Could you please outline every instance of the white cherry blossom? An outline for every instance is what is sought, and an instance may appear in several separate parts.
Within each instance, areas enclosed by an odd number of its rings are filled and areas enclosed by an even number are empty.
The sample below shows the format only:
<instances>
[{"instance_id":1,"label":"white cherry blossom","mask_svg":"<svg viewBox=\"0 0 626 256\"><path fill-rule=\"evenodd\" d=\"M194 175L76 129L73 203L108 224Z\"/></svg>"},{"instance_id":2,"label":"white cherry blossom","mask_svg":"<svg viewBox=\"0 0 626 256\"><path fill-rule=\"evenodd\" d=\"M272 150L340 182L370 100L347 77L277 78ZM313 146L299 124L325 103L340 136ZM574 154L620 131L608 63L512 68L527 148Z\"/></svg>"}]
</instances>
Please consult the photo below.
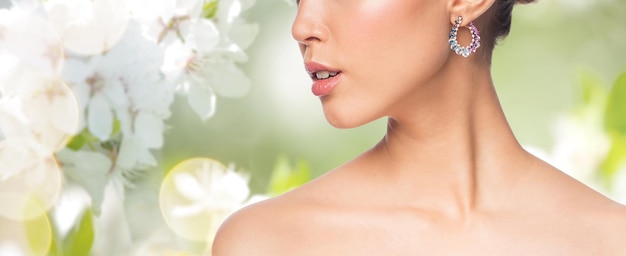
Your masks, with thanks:
<instances>
[{"instance_id":1,"label":"white cherry blossom","mask_svg":"<svg viewBox=\"0 0 626 256\"><path fill-rule=\"evenodd\" d=\"M165 121L171 115L170 108L176 91L186 97L193 109L204 121L215 113L217 97L240 97L248 92L251 83L236 64L248 60L244 50L251 44L259 29L239 15L253 4L254 0L13 0L11 9L0 9L0 140L0 163L6 168L0 169L0 215L35 219L56 203L62 174L86 190L95 215L107 213L101 209L106 198L119 201L125 198L107 196L104 190L112 184L122 184L129 188L133 187L130 177L138 177L139 172L158 165L160 160L152 152L163 147L163 135L166 130ZM249 194L246 178L214 161L202 161L201 171L180 173L174 179L174 189L185 201L162 209L175 219L171 224L176 233L188 239L210 241L217 228L226 215L245 204ZM34 193L44 203L41 211L31 211L28 216L19 216L21 207L32 201L27 195ZM94 252L106 254L108 246L100 241ZM200 224L185 231L185 223ZM11 245L2 246L2 250L11 251ZM63 166L62 173L58 169L57 161ZM124 186L116 186L117 190L124 192ZM27 146L35 149L23 150Z\"/></svg>"},{"instance_id":2,"label":"white cherry blossom","mask_svg":"<svg viewBox=\"0 0 626 256\"><path fill-rule=\"evenodd\" d=\"M163 70L168 79L175 82L180 91L188 95L188 102L199 117L205 120L211 117L215 112L217 95L224 97L241 97L249 91L250 81L236 65L236 62L247 61L247 57L243 50L249 46L259 30L257 25L248 23L238 17L240 12L250 7L255 1L221 0L217 4L217 11L212 19L201 18L187 21L185 29L176 30L181 40L175 41L166 48L165 59Z\"/></svg>"},{"instance_id":3,"label":"white cherry blossom","mask_svg":"<svg viewBox=\"0 0 626 256\"><path fill-rule=\"evenodd\" d=\"M116 118L120 121L124 133L133 133L137 114L143 111L157 116L164 119L170 116L169 108L174 96L174 88L164 80L160 72L160 67L163 60L162 50L148 40L142 37L139 28L131 26L128 33L119 43L103 56L92 57L87 63L77 60L67 63L71 69L66 70L66 80L71 82L77 95L88 98L79 99L87 109L86 113L87 127L93 135L104 141L109 139L113 129L113 123Z\"/></svg>"}]
</instances>

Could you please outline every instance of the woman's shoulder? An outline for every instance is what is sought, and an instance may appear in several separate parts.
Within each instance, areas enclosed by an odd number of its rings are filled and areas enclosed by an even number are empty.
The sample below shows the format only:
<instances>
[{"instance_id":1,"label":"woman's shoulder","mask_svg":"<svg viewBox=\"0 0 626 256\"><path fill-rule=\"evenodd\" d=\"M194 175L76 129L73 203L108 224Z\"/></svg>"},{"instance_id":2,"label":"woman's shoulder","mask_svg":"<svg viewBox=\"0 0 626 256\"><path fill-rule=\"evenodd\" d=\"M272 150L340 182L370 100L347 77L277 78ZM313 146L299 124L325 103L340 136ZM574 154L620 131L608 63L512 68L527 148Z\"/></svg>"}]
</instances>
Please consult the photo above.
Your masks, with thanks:
<instances>
[{"instance_id":1,"label":"woman's shoulder","mask_svg":"<svg viewBox=\"0 0 626 256\"><path fill-rule=\"evenodd\" d=\"M546 207L546 209L552 209L556 207L562 211L576 215L575 212L582 218L587 217L591 220L597 221L600 220L608 220L616 224L620 224L626 226L626 206L616 201L608 196L555 168L551 166L553 176L543 176L541 181L535 179L535 183L543 183L538 190L545 195L556 200L548 200L547 203L551 203L554 207Z\"/></svg>"},{"instance_id":2,"label":"woman's shoulder","mask_svg":"<svg viewBox=\"0 0 626 256\"><path fill-rule=\"evenodd\" d=\"M283 255L279 252L287 250L286 246L297 244L297 239L301 239L303 230L308 230L307 226L314 214L319 211L320 203L317 185L309 183L299 188L278 196L244 207L230 216L221 226L214 241L213 250L213 255L219 256L254 255Z\"/></svg>"},{"instance_id":3,"label":"woman's shoulder","mask_svg":"<svg viewBox=\"0 0 626 256\"><path fill-rule=\"evenodd\" d=\"M290 207L279 198L272 198L267 200L250 205L236 212L227 218L218 231L213 243L213 255L253 255L261 250L262 252L262 247L266 247L271 245L268 240L268 236L275 236L279 228L274 220L278 218L282 218L285 211L284 209Z\"/></svg>"},{"instance_id":4,"label":"woman's shoulder","mask_svg":"<svg viewBox=\"0 0 626 256\"><path fill-rule=\"evenodd\" d=\"M614 200L592 188L577 181L572 181L573 186L557 187L568 194L560 198L560 202L556 204L560 209L554 209L561 215L574 222L567 221L567 223L580 227L580 231L587 237L589 242L595 241L598 246L602 246L603 250L609 250L604 255L621 255L626 248L626 216L626 206ZM569 187L573 187L570 191Z\"/></svg>"}]
</instances>

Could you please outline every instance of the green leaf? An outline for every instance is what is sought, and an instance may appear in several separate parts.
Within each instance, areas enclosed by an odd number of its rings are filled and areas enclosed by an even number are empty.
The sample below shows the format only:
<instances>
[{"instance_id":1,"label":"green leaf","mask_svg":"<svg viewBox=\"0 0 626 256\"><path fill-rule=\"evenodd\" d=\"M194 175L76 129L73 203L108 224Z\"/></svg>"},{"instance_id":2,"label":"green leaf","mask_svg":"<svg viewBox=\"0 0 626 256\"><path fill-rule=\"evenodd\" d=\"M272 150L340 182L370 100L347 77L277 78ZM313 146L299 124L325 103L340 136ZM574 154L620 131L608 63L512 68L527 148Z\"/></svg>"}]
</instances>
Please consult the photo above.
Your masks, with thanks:
<instances>
[{"instance_id":1,"label":"green leaf","mask_svg":"<svg viewBox=\"0 0 626 256\"><path fill-rule=\"evenodd\" d=\"M93 145L95 145L99 143L99 139L92 135L87 128L85 128L78 134L74 136L73 137L67 145L66 147L75 151L82 149L85 144L86 144L93 148ZM114 128L115 130L115 125Z\"/></svg>"},{"instance_id":2,"label":"green leaf","mask_svg":"<svg viewBox=\"0 0 626 256\"><path fill-rule=\"evenodd\" d=\"M311 178L309 165L304 161L302 160L298 162L295 168L292 167L287 157L281 154L278 158L271 176L268 191L269 194L273 196L279 195L297 187L302 185L310 180Z\"/></svg>"},{"instance_id":3,"label":"green leaf","mask_svg":"<svg viewBox=\"0 0 626 256\"><path fill-rule=\"evenodd\" d=\"M85 138L81 135L83 134L81 133L72 137L72 138L68 143L66 147L67 147L73 150L79 150L83 147L86 142Z\"/></svg>"},{"instance_id":4,"label":"green leaf","mask_svg":"<svg viewBox=\"0 0 626 256\"><path fill-rule=\"evenodd\" d=\"M210 19L214 18L217 12L219 0L210 0L205 2L203 6L203 9L201 17L208 19Z\"/></svg>"},{"instance_id":5,"label":"green leaf","mask_svg":"<svg viewBox=\"0 0 626 256\"><path fill-rule=\"evenodd\" d=\"M110 137L113 137L118 134L121 130L121 121L119 119L115 118L113 122L113 127L112 132Z\"/></svg>"},{"instance_id":6,"label":"green leaf","mask_svg":"<svg viewBox=\"0 0 626 256\"><path fill-rule=\"evenodd\" d=\"M611 90L608 96L605 112L605 128L610 132L614 131L626 136L626 73L623 73L616 81Z\"/></svg>"},{"instance_id":7,"label":"green leaf","mask_svg":"<svg viewBox=\"0 0 626 256\"><path fill-rule=\"evenodd\" d=\"M66 255L78 256L89 255L94 239L94 235L92 213L90 209L87 209L83 214L83 215L80 219L80 221L69 233L66 237L63 243L63 246L65 254Z\"/></svg>"}]
</instances>

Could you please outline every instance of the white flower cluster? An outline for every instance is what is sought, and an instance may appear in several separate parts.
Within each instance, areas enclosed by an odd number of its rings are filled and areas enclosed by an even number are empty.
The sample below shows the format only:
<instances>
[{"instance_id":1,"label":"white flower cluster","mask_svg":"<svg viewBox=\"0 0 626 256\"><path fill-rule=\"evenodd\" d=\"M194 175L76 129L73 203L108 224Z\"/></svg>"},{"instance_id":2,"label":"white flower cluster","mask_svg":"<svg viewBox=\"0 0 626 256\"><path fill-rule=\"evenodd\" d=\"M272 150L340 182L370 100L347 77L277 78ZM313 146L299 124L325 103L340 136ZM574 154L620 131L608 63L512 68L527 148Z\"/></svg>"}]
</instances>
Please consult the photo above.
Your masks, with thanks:
<instances>
[{"instance_id":1,"label":"white flower cluster","mask_svg":"<svg viewBox=\"0 0 626 256\"><path fill-rule=\"evenodd\" d=\"M51 0L45 1L13 0L10 9L0 9L0 138L28 137L36 141L57 156L64 173L83 186L91 193L93 207L97 211L102 200L104 188L112 177L126 177L134 175L136 171L158 165L152 151L163 146L164 121L170 116L170 107L176 92L183 94L199 117L205 120L214 115L217 95L225 97L238 97L247 93L251 83L235 63L248 60L244 50L253 42L259 28L238 16L254 4L254 0ZM0 150L11 151L0 144Z\"/></svg>"}]
</instances>

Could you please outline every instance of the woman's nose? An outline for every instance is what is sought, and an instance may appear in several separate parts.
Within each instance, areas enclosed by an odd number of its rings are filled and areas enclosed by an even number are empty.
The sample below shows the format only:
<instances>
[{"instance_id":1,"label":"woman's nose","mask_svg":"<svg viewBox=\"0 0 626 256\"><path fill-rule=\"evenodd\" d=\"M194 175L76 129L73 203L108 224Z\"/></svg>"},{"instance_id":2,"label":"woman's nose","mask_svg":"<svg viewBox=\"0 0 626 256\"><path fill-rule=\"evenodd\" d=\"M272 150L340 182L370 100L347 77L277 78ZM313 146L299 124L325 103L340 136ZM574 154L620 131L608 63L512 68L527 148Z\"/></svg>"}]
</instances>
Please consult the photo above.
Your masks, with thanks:
<instances>
[{"instance_id":1,"label":"woman's nose","mask_svg":"<svg viewBox=\"0 0 626 256\"><path fill-rule=\"evenodd\" d=\"M301 0L299 4L297 14L292 27L292 35L295 40L302 45L307 46L315 42L322 42L326 40L328 36L328 30L324 20L325 13L324 12L324 4L325 0Z\"/></svg>"}]
</instances>

